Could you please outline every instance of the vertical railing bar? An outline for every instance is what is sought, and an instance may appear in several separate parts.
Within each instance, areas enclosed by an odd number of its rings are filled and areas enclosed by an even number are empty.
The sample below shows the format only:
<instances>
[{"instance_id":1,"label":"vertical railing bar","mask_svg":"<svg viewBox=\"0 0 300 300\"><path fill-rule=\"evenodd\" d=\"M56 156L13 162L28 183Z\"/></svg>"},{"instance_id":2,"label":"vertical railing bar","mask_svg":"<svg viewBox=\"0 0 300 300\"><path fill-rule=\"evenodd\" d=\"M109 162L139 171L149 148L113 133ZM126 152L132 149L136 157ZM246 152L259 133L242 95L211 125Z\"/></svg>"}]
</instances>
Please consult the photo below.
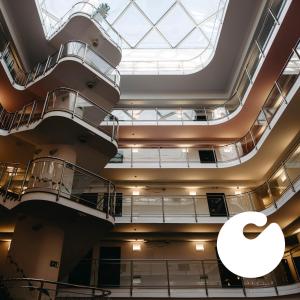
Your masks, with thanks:
<instances>
[{"instance_id":1,"label":"vertical railing bar","mask_svg":"<svg viewBox=\"0 0 300 300\"><path fill-rule=\"evenodd\" d=\"M169 267L168 261L169 260L164 261L166 262L166 270L167 280L168 290L168 294L169 298L171 296L170 283Z\"/></svg>"},{"instance_id":2,"label":"vertical railing bar","mask_svg":"<svg viewBox=\"0 0 300 300\"><path fill-rule=\"evenodd\" d=\"M208 298L208 288L206 274L205 267L203 259L201 262L203 273L205 288L206 295Z\"/></svg>"},{"instance_id":3,"label":"vertical railing bar","mask_svg":"<svg viewBox=\"0 0 300 300\"><path fill-rule=\"evenodd\" d=\"M294 193L296 192L295 186L294 185L287 171L287 168L285 163L283 161L282 166L283 168L286 176L289 182L289 184L291 187Z\"/></svg>"},{"instance_id":4,"label":"vertical railing bar","mask_svg":"<svg viewBox=\"0 0 300 300\"><path fill-rule=\"evenodd\" d=\"M163 223L165 223L165 205L164 196L162 196L162 209Z\"/></svg>"},{"instance_id":5,"label":"vertical railing bar","mask_svg":"<svg viewBox=\"0 0 300 300\"><path fill-rule=\"evenodd\" d=\"M270 187L269 180L266 181L266 182L268 190L268 192L272 202L273 202L275 208L277 209L277 204L272 194Z\"/></svg>"},{"instance_id":6,"label":"vertical railing bar","mask_svg":"<svg viewBox=\"0 0 300 300\"><path fill-rule=\"evenodd\" d=\"M197 210L196 204L196 200L195 197L192 197L193 201L194 210L195 216L195 222L198 223Z\"/></svg>"},{"instance_id":7,"label":"vertical railing bar","mask_svg":"<svg viewBox=\"0 0 300 300\"><path fill-rule=\"evenodd\" d=\"M64 176L65 162L63 162L62 165L62 169L61 173L60 180L58 188L57 199L56 201L58 201L61 193L62 181L63 183Z\"/></svg>"}]
</instances>

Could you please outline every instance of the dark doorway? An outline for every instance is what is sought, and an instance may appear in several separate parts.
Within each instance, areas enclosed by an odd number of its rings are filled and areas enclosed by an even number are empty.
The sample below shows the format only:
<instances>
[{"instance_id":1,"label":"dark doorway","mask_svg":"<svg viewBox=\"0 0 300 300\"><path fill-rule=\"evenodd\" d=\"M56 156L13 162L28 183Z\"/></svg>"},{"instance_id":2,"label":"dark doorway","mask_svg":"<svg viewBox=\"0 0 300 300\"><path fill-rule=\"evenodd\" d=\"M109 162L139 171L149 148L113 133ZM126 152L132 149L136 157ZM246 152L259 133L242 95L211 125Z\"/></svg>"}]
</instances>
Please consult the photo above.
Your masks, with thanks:
<instances>
[{"instance_id":1,"label":"dark doorway","mask_svg":"<svg viewBox=\"0 0 300 300\"><path fill-rule=\"evenodd\" d=\"M287 259L282 259L282 260L275 270L273 272L277 285L285 285L294 283L294 282Z\"/></svg>"},{"instance_id":2,"label":"dark doorway","mask_svg":"<svg viewBox=\"0 0 300 300\"><path fill-rule=\"evenodd\" d=\"M241 277L238 276L233 273L225 267L219 258L219 256L217 250L218 249L215 249L217 258L218 260L218 268L219 270L222 287L223 288L243 288L243 285Z\"/></svg>"},{"instance_id":3,"label":"dark doorway","mask_svg":"<svg viewBox=\"0 0 300 300\"><path fill-rule=\"evenodd\" d=\"M207 193L207 198L210 215L211 216L215 216L219 217L223 216L227 216L227 209L226 205L225 194L223 193Z\"/></svg>"},{"instance_id":4,"label":"dark doorway","mask_svg":"<svg viewBox=\"0 0 300 300\"><path fill-rule=\"evenodd\" d=\"M114 211L116 217L121 217L122 215L122 210L123 194L121 193L116 193L115 211L115 213ZM108 193L104 193L104 204L103 202L104 207L104 211L107 212L107 208L109 195ZM111 206L110 211L112 208Z\"/></svg>"},{"instance_id":5,"label":"dark doorway","mask_svg":"<svg viewBox=\"0 0 300 300\"><path fill-rule=\"evenodd\" d=\"M297 273L298 277L300 274L300 256L296 257L293 257L293 259Z\"/></svg>"},{"instance_id":6,"label":"dark doorway","mask_svg":"<svg viewBox=\"0 0 300 300\"><path fill-rule=\"evenodd\" d=\"M90 285L91 276L92 250L90 250L87 254L75 267L70 273L69 276L69 283L73 284L82 285Z\"/></svg>"},{"instance_id":7,"label":"dark doorway","mask_svg":"<svg viewBox=\"0 0 300 300\"><path fill-rule=\"evenodd\" d=\"M216 162L214 150L206 149L208 150L199 150L199 154L200 162L203 163L214 163Z\"/></svg>"},{"instance_id":8,"label":"dark doorway","mask_svg":"<svg viewBox=\"0 0 300 300\"><path fill-rule=\"evenodd\" d=\"M119 287L120 285L120 266L121 252L121 248L119 247L101 247L100 249L99 266L98 279L99 277L99 286L102 287Z\"/></svg>"}]
</instances>

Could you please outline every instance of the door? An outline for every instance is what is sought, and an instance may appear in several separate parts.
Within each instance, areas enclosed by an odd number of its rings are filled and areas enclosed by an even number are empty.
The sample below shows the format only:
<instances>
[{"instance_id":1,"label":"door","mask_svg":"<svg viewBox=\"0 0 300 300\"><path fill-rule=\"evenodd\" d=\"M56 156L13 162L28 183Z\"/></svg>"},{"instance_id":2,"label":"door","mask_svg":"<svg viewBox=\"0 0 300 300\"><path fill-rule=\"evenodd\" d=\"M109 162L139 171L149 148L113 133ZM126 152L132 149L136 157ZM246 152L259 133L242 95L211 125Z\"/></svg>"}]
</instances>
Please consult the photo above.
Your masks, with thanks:
<instances>
[{"instance_id":1,"label":"door","mask_svg":"<svg viewBox=\"0 0 300 300\"><path fill-rule=\"evenodd\" d=\"M99 266L98 279L99 277L99 286L102 287L119 287L120 285L120 266L121 252L121 248L119 247L101 247L100 249Z\"/></svg>"},{"instance_id":2,"label":"door","mask_svg":"<svg viewBox=\"0 0 300 300\"><path fill-rule=\"evenodd\" d=\"M226 205L225 194L223 193L207 193L207 198L210 215L211 216L216 216L218 217L227 216L227 209Z\"/></svg>"},{"instance_id":3,"label":"door","mask_svg":"<svg viewBox=\"0 0 300 300\"><path fill-rule=\"evenodd\" d=\"M300 256L296 257L293 257L294 263L298 276L300 275Z\"/></svg>"},{"instance_id":4,"label":"door","mask_svg":"<svg viewBox=\"0 0 300 300\"><path fill-rule=\"evenodd\" d=\"M90 250L87 254L75 267L70 273L69 276L69 283L73 284L82 285L90 285L91 278L92 258L92 250Z\"/></svg>"},{"instance_id":5,"label":"door","mask_svg":"<svg viewBox=\"0 0 300 300\"><path fill-rule=\"evenodd\" d=\"M219 256L217 250L218 249L215 249L217 258L218 260L218 265L220 276L222 287L223 288L243 288L242 279L238 276L233 273L225 267L219 258Z\"/></svg>"}]
</instances>

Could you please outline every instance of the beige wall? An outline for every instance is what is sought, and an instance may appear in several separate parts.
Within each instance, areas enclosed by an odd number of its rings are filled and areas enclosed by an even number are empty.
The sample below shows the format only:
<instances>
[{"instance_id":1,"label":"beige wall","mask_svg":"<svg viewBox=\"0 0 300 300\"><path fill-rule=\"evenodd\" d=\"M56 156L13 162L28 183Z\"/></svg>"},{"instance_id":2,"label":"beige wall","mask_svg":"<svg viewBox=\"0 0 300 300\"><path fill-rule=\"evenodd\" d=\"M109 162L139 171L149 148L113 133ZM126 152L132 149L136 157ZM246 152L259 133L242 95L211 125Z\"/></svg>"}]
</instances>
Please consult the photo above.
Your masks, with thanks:
<instances>
[{"instance_id":1,"label":"beige wall","mask_svg":"<svg viewBox=\"0 0 300 300\"><path fill-rule=\"evenodd\" d=\"M2 275L3 277L4 273L3 271L4 267L4 264L6 260L8 251L9 251L10 245L10 241L0 241L0 276Z\"/></svg>"}]
</instances>

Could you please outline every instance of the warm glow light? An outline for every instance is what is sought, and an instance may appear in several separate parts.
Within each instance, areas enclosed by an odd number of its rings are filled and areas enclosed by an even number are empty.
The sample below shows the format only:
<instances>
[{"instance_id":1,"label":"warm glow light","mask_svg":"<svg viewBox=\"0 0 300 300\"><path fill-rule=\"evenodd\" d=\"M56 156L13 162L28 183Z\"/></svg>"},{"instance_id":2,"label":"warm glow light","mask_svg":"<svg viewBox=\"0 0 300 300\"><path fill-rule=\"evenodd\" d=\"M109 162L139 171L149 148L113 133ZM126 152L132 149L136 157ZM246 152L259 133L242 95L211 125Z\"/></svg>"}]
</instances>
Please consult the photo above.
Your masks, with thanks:
<instances>
[{"instance_id":1,"label":"warm glow light","mask_svg":"<svg viewBox=\"0 0 300 300\"><path fill-rule=\"evenodd\" d=\"M189 152L187 148L183 148L182 151L184 153L188 153Z\"/></svg>"},{"instance_id":2,"label":"warm glow light","mask_svg":"<svg viewBox=\"0 0 300 300\"><path fill-rule=\"evenodd\" d=\"M139 149L137 148L133 148L132 151L134 153L138 153L139 151Z\"/></svg>"},{"instance_id":3,"label":"warm glow light","mask_svg":"<svg viewBox=\"0 0 300 300\"><path fill-rule=\"evenodd\" d=\"M202 243L196 243L195 247L196 251L204 251L204 244Z\"/></svg>"},{"instance_id":4,"label":"warm glow light","mask_svg":"<svg viewBox=\"0 0 300 300\"><path fill-rule=\"evenodd\" d=\"M135 191L132 191L132 195L135 196L141 195L139 194L141 193L137 190L133 190Z\"/></svg>"},{"instance_id":5,"label":"warm glow light","mask_svg":"<svg viewBox=\"0 0 300 300\"><path fill-rule=\"evenodd\" d=\"M229 153L233 151L232 146L233 145L229 145L224 147L224 151L225 153Z\"/></svg>"},{"instance_id":6,"label":"warm glow light","mask_svg":"<svg viewBox=\"0 0 300 300\"><path fill-rule=\"evenodd\" d=\"M235 191L235 195L240 195L241 193L240 189L238 186Z\"/></svg>"},{"instance_id":7,"label":"warm glow light","mask_svg":"<svg viewBox=\"0 0 300 300\"><path fill-rule=\"evenodd\" d=\"M139 243L133 243L132 247L133 251L141 251L141 244Z\"/></svg>"},{"instance_id":8,"label":"warm glow light","mask_svg":"<svg viewBox=\"0 0 300 300\"><path fill-rule=\"evenodd\" d=\"M284 182L285 182L287 178L285 173L282 173L280 177L281 181Z\"/></svg>"},{"instance_id":9,"label":"warm glow light","mask_svg":"<svg viewBox=\"0 0 300 300\"><path fill-rule=\"evenodd\" d=\"M197 195L196 191L190 191L189 194L191 196L196 196Z\"/></svg>"}]
</instances>

